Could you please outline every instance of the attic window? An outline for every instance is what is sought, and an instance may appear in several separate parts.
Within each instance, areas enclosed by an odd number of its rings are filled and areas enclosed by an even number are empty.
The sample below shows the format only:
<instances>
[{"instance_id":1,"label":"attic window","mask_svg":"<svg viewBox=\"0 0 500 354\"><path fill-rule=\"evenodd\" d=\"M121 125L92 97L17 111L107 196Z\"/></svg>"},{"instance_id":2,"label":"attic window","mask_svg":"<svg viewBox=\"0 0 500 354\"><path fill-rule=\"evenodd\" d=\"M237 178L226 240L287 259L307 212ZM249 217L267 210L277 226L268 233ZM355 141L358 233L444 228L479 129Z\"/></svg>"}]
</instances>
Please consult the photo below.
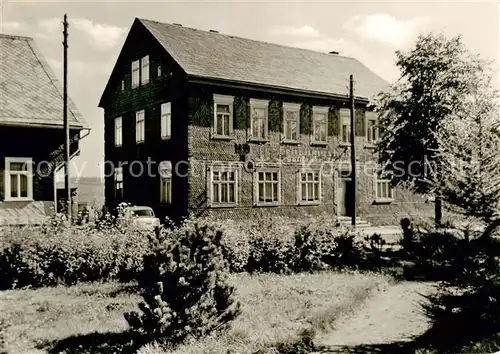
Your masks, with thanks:
<instances>
[{"instance_id":1,"label":"attic window","mask_svg":"<svg viewBox=\"0 0 500 354\"><path fill-rule=\"evenodd\" d=\"M160 77L162 76L162 69L160 64L157 69L157 76Z\"/></svg>"},{"instance_id":2,"label":"attic window","mask_svg":"<svg viewBox=\"0 0 500 354\"><path fill-rule=\"evenodd\" d=\"M125 90L125 82L123 79L121 82L121 89L122 91Z\"/></svg>"},{"instance_id":3,"label":"attic window","mask_svg":"<svg viewBox=\"0 0 500 354\"><path fill-rule=\"evenodd\" d=\"M140 67L139 69L140 64L139 60L137 60L132 62L132 88L135 88L139 86L140 76Z\"/></svg>"},{"instance_id":4,"label":"attic window","mask_svg":"<svg viewBox=\"0 0 500 354\"><path fill-rule=\"evenodd\" d=\"M147 84L149 81L150 74L149 71L149 56L147 55L141 59L141 84Z\"/></svg>"}]
</instances>

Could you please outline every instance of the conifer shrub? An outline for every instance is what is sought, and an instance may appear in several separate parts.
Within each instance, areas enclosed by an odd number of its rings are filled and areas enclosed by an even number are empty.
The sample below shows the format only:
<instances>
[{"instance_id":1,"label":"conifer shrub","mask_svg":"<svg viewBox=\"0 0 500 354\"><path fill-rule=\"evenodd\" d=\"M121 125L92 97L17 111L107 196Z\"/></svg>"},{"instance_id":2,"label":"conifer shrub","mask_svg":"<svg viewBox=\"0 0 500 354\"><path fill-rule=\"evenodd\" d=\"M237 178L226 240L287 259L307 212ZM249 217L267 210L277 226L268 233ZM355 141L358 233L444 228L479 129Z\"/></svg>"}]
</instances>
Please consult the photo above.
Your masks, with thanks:
<instances>
[{"instance_id":1,"label":"conifer shrub","mask_svg":"<svg viewBox=\"0 0 500 354\"><path fill-rule=\"evenodd\" d=\"M222 231L211 223L202 221L187 220L180 227L164 231L151 238L152 252L144 257L144 270L140 279L140 285L143 291L143 300L139 304L140 312L125 312L125 317L131 328L145 336L147 341L154 340L164 343L177 343L189 338L198 338L227 328L230 322L240 314L240 304L235 300L234 287L228 285L227 276L228 269L222 254Z\"/></svg>"}]
</instances>

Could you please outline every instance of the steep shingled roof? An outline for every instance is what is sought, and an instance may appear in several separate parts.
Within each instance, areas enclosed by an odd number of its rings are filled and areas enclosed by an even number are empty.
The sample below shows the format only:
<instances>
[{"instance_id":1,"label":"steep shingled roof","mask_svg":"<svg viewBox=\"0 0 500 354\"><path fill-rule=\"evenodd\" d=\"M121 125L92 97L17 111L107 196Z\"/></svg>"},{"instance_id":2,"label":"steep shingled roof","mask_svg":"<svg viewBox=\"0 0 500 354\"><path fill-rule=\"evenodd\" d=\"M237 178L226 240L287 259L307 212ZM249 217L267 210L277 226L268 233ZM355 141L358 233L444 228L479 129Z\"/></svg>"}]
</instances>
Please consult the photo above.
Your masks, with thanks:
<instances>
[{"instance_id":1,"label":"steep shingled roof","mask_svg":"<svg viewBox=\"0 0 500 354\"><path fill-rule=\"evenodd\" d=\"M143 19L135 19L144 25L188 75L206 78L219 79L251 84L331 95L348 95L350 74L354 75L356 97L368 99L382 90L388 87L388 83L359 61L353 58L291 47L201 30Z\"/></svg>"},{"instance_id":2,"label":"steep shingled roof","mask_svg":"<svg viewBox=\"0 0 500 354\"><path fill-rule=\"evenodd\" d=\"M36 46L33 38L0 34L0 125L63 127L63 101L62 86L55 76L45 59ZM68 99L69 112L68 116L71 128L88 128L87 124L72 101Z\"/></svg>"}]
</instances>

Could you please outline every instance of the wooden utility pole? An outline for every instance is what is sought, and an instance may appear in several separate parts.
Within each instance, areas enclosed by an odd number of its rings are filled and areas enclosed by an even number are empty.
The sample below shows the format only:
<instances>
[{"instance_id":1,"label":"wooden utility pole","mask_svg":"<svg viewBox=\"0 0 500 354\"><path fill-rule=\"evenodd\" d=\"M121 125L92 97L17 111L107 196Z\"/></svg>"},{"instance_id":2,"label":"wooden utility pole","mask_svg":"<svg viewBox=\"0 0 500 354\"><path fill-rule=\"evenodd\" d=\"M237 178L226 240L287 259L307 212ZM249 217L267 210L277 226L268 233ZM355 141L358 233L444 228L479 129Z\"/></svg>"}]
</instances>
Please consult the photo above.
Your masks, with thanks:
<instances>
[{"instance_id":1,"label":"wooden utility pole","mask_svg":"<svg viewBox=\"0 0 500 354\"><path fill-rule=\"evenodd\" d=\"M65 160L64 168L65 174L65 192L67 200L67 216L69 221L71 221L72 201L71 189L70 182L70 131L68 117L68 97L67 93L68 81L68 55L67 51L68 45L68 29L69 25L67 20L67 16L65 13L63 24L64 28L63 33L64 39L63 43L64 51L63 80L63 114L64 124L65 146L65 154L64 152Z\"/></svg>"},{"instance_id":2,"label":"wooden utility pole","mask_svg":"<svg viewBox=\"0 0 500 354\"><path fill-rule=\"evenodd\" d=\"M351 204L351 222L352 226L356 227L356 196L357 192L356 173L356 161L355 138L355 118L354 95L354 81L352 73L350 76L350 129L351 157L351 196L352 200L350 204Z\"/></svg>"}]
</instances>

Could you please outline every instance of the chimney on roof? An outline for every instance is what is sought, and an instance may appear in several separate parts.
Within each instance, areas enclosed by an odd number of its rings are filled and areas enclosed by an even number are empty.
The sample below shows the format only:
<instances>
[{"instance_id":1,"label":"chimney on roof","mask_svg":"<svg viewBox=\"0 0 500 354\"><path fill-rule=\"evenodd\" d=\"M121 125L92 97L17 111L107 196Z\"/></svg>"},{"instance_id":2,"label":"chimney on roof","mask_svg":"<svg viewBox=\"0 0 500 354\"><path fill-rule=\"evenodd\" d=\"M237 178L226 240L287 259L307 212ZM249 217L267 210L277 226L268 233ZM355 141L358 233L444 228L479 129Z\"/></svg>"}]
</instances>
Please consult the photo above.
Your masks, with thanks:
<instances>
[{"instance_id":1,"label":"chimney on roof","mask_svg":"<svg viewBox=\"0 0 500 354\"><path fill-rule=\"evenodd\" d=\"M219 33L219 31L215 30L211 30L213 29L209 30L210 32L215 33Z\"/></svg>"},{"instance_id":2,"label":"chimney on roof","mask_svg":"<svg viewBox=\"0 0 500 354\"><path fill-rule=\"evenodd\" d=\"M329 54L336 55L340 54L339 53L338 51L330 51Z\"/></svg>"},{"instance_id":3,"label":"chimney on roof","mask_svg":"<svg viewBox=\"0 0 500 354\"><path fill-rule=\"evenodd\" d=\"M173 23L173 25L180 26L182 27L182 24L177 23Z\"/></svg>"}]
</instances>

